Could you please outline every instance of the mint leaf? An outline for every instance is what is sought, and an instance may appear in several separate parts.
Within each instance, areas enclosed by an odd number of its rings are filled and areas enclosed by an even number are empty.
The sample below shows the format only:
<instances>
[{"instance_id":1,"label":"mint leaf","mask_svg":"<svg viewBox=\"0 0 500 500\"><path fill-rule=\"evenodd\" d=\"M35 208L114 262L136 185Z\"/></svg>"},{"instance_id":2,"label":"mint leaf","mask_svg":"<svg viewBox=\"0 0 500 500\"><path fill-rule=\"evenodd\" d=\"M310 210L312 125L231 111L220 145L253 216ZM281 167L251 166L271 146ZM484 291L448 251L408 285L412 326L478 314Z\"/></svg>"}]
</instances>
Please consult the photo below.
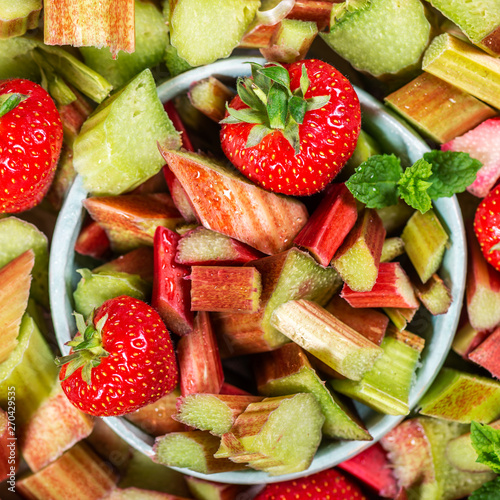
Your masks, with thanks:
<instances>
[{"instance_id":1,"label":"mint leaf","mask_svg":"<svg viewBox=\"0 0 500 500\"><path fill-rule=\"evenodd\" d=\"M496 477L496 478L482 485L479 489L475 491L469 496L469 500L500 500L500 477Z\"/></svg>"},{"instance_id":2,"label":"mint leaf","mask_svg":"<svg viewBox=\"0 0 500 500\"><path fill-rule=\"evenodd\" d=\"M478 455L477 461L490 467L495 473L500 473L500 430L487 425L483 425L473 421L471 424L471 438L473 446Z\"/></svg>"},{"instance_id":3,"label":"mint leaf","mask_svg":"<svg viewBox=\"0 0 500 500\"><path fill-rule=\"evenodd\" d=\"M432 164L432 174L427 181L432 183L428 190L428 194L433 200L442 197L449 197L457 193L462 192L476 179L476 175L482 164L480 161L470 157L469 153L460 152L434 150L424 154L423 159Z\"/></svg>"},{"instance_id":4,"label":"mint leaf","mask_svg":"<svg viewBox=\"0 0 500 500\"><path fill-rule=\"evenodd\" d=\"M423 159L419 159L414 165L406 169L398 183L399 196L409 205L423 213L427 212L432 206L431 198L427 191L432 184L426 180L432 175L431 164Z\"/></svg>"},{"instance_id":5,"label":"mint leaf","mask_svg":"<svg viewBox=\"0 0 500 500\"><path fill-rule=\"evenodd\" d=\"M397 204L398 200L397 185L403 172L399 159L394 155L375 155L370 157L364 162L356 168L355 172L345 184L356 199L366 204L367 208L382 208L388 206Z\"/></svg>"}]
</instances>

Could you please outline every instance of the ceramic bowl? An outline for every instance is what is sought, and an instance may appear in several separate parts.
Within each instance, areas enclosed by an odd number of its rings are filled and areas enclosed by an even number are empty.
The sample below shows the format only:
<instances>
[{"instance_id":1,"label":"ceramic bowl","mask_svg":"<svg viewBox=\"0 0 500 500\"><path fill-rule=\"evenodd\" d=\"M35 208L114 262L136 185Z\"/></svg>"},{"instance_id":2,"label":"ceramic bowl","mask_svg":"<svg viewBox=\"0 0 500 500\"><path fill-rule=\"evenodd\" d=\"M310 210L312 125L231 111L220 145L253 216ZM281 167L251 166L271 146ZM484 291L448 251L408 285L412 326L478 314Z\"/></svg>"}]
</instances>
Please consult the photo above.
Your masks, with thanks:
<instances>
[{"instance_id":1,"label":"ceramic bowl","mask_svg":"<svg viewBox=\"0 0 500 500\"><path fill-rule=\"evenodd\" d=\"M414 408L437 374L449 350L458 322L465 285L466 251L463 222L456 197L438 199L434 205L450 235L451 244L446 251L440 274L451 287L453 302L447 314L434 317L422 317L415 326L412 322L412 331L425 337L427 342L410 396L410 407ZM82 185L81 178L77 177L60 212L53 237L50 265L50 296L54 326L60 349L65 355L69 348L64 345L76 332L73 315L72 293L79 278L75 271L76 267L74 247L85 214L81 204L87 195ZM196 473L183 469L177 469L195 476L226 483L254 484L280 481L299 477L331 467L352 457L378 440L398 424L404 418L383 415L356 403L359 412L374 440L370 442L324 441L319 448L309 469L300 473L270 478L266 473L252 470L206 475ZM376 137L385 152L398 154L404 165L412 164L429 150L426 143L412 130L370 95L360 89L356 89L361 103L364 130ZM262 59L242 58L232 58L189 71L158 86L158 96L165 102L186 91L192 83L212 75L229 77L248 76L250 72L249 59L263 64ZM149 456L153 455L152 447L154 439L140 430L123 418L110 417L103 419L111 428L133 447Z\"/></svg>"}]
</instances>

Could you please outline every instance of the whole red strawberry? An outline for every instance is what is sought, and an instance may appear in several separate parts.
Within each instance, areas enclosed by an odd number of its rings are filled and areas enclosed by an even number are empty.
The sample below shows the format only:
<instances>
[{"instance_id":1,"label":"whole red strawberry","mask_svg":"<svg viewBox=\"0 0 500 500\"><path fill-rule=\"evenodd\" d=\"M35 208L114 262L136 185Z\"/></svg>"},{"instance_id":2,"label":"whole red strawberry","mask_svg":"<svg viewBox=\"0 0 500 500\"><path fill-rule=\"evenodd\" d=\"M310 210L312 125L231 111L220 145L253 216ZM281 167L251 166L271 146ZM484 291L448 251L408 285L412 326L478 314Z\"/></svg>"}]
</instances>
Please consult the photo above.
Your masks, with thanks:
<instances>
[{"instance_id":1,"label":"whole red strawberry","mask_svg":"<svg viewBox=\"0 0 500 500\"><path fill-rule=\"evenodd\" d=\"M358 97L348 80L332 66L321 61L310 59L283 66L276 63L263 67L252 63L252 77L238 81L238 95L232 101L222 122L221 139L223 151L232 163L247 177L265 189L291 195L310 195L323 189L337 174L345 164L355 149L361 125L361 115Z\"/></svg>"},{"instance_id":2,"label":"whole red strawberry","mask_svg":"<svg viewBox=\"0 0 500 500\"><path fill-rule=\"evenodd\" d=\"M14 79L0 82L0 97L3 101L0 110L0 213L14 213L27 210L38 204L47 192L54 175L62 144L63 134L60 116L50 95L39 85L28 80Z\"/></svg>"},{"instance_id":3,"label":"whole red strawberry","mask_svg":"<svg viewBox=\"0 0 500 500\"><path fill-rule=\"evenodd\" d=\"M366 500L365 496L361 491L358 486L335 469L327 469L327 470L308 476L293 480L269 484L256 496L255 500L295 500L299 499L316 500Z\"/></svg>"},{"instance_id":4,"label":"whole red strawberry","mask_svg":"<svg viewBox=\"0 0 500 500\"><path fill-rule=\"evenodd\" d=\"M67 356L57 359L58 364L63 366L60 372L61 385L69 400L78 408L87 413L98 416L116 416L134 411L157 400L174 389L178 381L178 369L172 344L169 334L157 312L147 304L137 299L125 296L107 300L85 324L83 317L75 312L79 332L69 344L73 351Z\"/></svg>"},{"instance_id":5,"label":"whole red strawberry","mask_svg":"<svg viewBox=\"0 0 500 500\"><path fill-rule=\"evenodd\" d=\"M500 187L496 187L487 194L478 207L475 215L474 224L474 230L480 245L483 254L487 261L498 270L500 270Z\"/></svg>"}]
</instances>

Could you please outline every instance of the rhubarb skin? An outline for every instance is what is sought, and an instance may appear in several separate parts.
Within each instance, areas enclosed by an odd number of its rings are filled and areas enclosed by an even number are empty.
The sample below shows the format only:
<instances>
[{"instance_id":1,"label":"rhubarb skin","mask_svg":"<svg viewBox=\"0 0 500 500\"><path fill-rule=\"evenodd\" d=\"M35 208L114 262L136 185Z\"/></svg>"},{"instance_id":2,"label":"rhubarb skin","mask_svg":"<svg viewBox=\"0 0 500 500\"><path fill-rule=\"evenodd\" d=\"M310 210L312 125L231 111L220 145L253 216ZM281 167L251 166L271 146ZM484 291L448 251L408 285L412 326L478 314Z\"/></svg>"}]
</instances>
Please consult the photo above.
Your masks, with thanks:
<instances>
[{"instance_id":1,"label":"rhubarb skin","mask_svg":"<svg viewBox=\"0 0 500 500\"><path fill-rule=\"evenodd\" d=\"M177 353L180 370L180 387L182 396L186 396L190 394L203 393L218 394L222 386L224 380L224 376L217 343L208 312L201 311L195 316L193 331L181 338L177 347Z\"/></svg>"},{"instance_id":2,"label":"rhubarb skin","mask_svg":"<svg viewBox=\"0 0 500 500\"><path fill-rule=\"evenodd\" d=\"M309 251L321 265L328 266L336 252L356 222L358 215L356 201L344 183L330 185L324 190L322 200L305 225L294 240L294 244Z\"/></svg>"},{"instance_id":3,"label":"rhubarb skin","mask_svg":"<svg viewBox=\"0 0 500 500\"><path fill-rule=\"evenodd\" d=\"M371 291L363 292L352 291L346 283L341 292L341 297L345 299L352 307L357 308L389 307L400 308L408 308L413 309L418 308L419 304L410 281L400 264L396 262L381 263L379 267L379 272L374 286Z\"/></svg>"},{"instance_id":4,"label":"rhubarb skin","mask_svg":"<svg viewBox=\"0 0 500 500\"><path fill-rule=\"evenodd\" d=\"M20 2L9 6L2 6L3 12L2 13L4 17L0 17L0 39L4 39L23 35L28 30L34 29L38 27L39 19L42 6L41 0L27 0L29 1ZM19 17L11 17L13 14ZM13 5L16 6L12 9Z\"/></svg>"},{"instance_id":5,"label":"rhubarb skin","mask_svg":"<svg viewBox=\"0 0 500 500\"><path fill-rule=\"evenodd\" d=\"M490 330L478 330L474 329L468 320L460 326L455 335L453 340L452 347L453 351L465 359L468 359L468 355L486 339L491 332Z\"/></svg>"},{"instance_id":6,"label":"rhubarb skin","mask_svg":"<svg viewBox=\"0 0 500 500\"><path fill-rule=\"evenodd\" d=\"M190 281L186 279L189 275L190 271L189 267L174 262L178 243L181 237L176 233L167 228L159 227L155 231L154 244L154 265L155 273L153 283L152 306L157 310L164 321L167 328L178 335L185 335L193 330L193 315L191 311L190 292Z\"/></svg>"},{"instance_id":7,"label":"rhubarb skin","mask_svg":"<svg viewBox=\"0 0 500 500\"><path fill-rule=\"evenodd\" d=\"M337 3L336 0L296 0L294 5L287 17L289 19L295 19L305 21L312 21L316 23L318 27L318 31L322 31L329 27L332 8L334 3Z\"/></svg>"},{"instance_id":8,"label":"rhubarb skin","mask_svg":"<svg viewBox=\"0 0 500 500\"><path fill-rule=\"evenodd\" d=\"M101 225L94 221L91 221L83 227L80 232L75 243L75 251L81 255L89 256L99 260L103 260L111 254L111 244L106 232Z\"/></svg>"},{"instance_id":9,"label":"rhubarb skin","mask_svg":"<svg viewBox=\"0 0 500 500\"><path fill-rule=\"evenodd\" d=\"M141 247L139 248L99 266L93 270L93 273L106 272L118 272L138 275L145 281L152 284L155 273L154 272L154 250L150 247Z\"/></svg>"},{"instance_id":10,"label":"rhubarb skin","mask_svg":"<svg viewBox=\"0 0 500 500\"><path fill-rule=\"evenodd\" d=\"M468 354L468 358L491 373L496 379L500 379L500 328L496 328L482 343Z\"/></svg>"}]
</instances>

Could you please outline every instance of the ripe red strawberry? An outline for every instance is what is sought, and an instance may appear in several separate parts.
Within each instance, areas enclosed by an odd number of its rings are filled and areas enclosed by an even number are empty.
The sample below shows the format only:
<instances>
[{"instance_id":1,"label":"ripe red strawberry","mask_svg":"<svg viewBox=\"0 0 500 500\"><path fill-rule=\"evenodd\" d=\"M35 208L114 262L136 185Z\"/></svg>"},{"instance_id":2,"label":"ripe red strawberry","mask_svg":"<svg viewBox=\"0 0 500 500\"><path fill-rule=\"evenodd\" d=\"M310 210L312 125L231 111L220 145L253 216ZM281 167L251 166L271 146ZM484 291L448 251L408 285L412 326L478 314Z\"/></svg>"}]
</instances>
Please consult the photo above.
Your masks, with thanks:
<instances>
[{"instance_id":1,"label":"ripe red strawberry","mask_svg":"<svg viewBox=\"0 0 500 500\"><path fill-rule=\"evenodd\" d=\"M487 194L478 207L475 215L474 224L474 230L480 245L483 254L488 263L500 271L500 187L497 186Z\"/></svg>"},{"instance_id":2,"label":"ripe red strawberry","mask_svg":"<svg viewBox=\"0 0 500 500\"><path fill-rule=\"evenodd\" d=\"M27 210L38 204L47 192L54 175L62 144L63 134L60 116L50 95L39 85L30 81L21 79L13 79L0 82L0 98L4 100L0 110L0 213L14 213Z\"/></svg>"},{"instance_id":3,"label":"ripe red strawberry","mask_svg":"<svg viewBox=\"0 0 500 500\"><path fill-rule=\"evenodd\" d=\"M57 359L58 364L63 366L59 376L63 390L72 403L78 408L87 413L98 416L113 416L125 414L136 410L159 399L173 390L178 383L178 369L172 344L169 334L157 312L147 304L137 299L125 296L107 300L97 311L93 319L89 318L86 325L82 316L75 313L79 332L74 340L68 343L72 348L72 352L67 356Z\"/></svg>"},{"instance_id":4,"label":"ripe red strawberry","mask_svg":"<svg viewBox=\"0 0 500 500\"><path fill-rule=\"evenodd\" d=\"M361 491L358 486L335 469L327 469L327 470L308 476L293 480L269 484L256 496L255 500L294 500L298 499L317 500L366 500L365 496Z\"/></svg>"},{"instance_id":5,"label":"ripe red strawberry","mask_svg":"<svg viewBox=\"0 0 500 500\"><path fill-rule=\"evenodd\" d=\"M306 60L283 66L274 63L264 67L252 63L252 78L238 81L238 95L232 101L222 122L221 139L223 151L232 163L247 177L265 189L291 195L310 195L323 189L338 173L352 154L356 146L361 124L361 115L358 97L348 80L332 66L319 60Z\"/></svg>"}]
</instances>

